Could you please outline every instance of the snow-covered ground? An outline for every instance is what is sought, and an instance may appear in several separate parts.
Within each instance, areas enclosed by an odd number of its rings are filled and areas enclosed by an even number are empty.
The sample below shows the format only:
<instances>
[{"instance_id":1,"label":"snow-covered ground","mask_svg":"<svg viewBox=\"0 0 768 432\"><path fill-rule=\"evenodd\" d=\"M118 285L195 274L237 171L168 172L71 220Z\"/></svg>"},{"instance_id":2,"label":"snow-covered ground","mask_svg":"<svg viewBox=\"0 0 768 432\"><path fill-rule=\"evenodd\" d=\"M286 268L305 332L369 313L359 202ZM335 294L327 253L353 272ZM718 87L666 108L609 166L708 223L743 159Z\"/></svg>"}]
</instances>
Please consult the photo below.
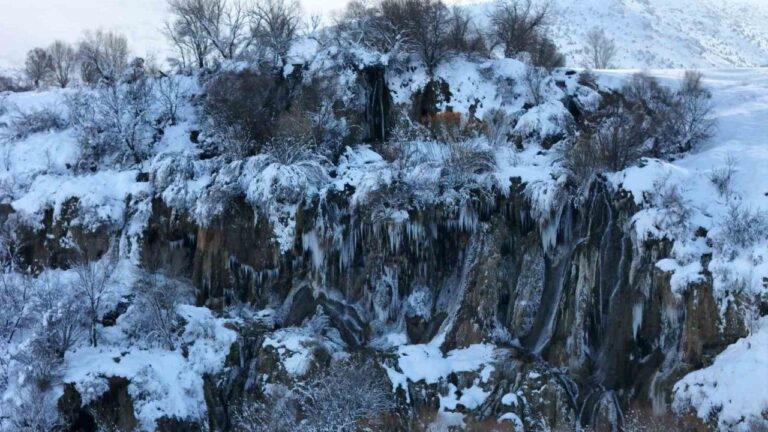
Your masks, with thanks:
<instances>
[{"instance_id":1,"label":"snow-covered ground","mask_svg":"<svg viewBox=\"0 0 768 432\"><path fill-rule=\"evenodd\" d=\"M556 0L552 3L551 28L556 45L566 55L568 66L575 67L584 65L584 42L587 32L594 27L602 28L616 42L617 54L613 62L613 67L654 69L666 68L756 67L768 65L768 2L756 0ZM491 3L478 2L470 8L481 22L493 7ZM542 4L544 0L535 0L533 4Z\"/></svg>"}]
</instances>

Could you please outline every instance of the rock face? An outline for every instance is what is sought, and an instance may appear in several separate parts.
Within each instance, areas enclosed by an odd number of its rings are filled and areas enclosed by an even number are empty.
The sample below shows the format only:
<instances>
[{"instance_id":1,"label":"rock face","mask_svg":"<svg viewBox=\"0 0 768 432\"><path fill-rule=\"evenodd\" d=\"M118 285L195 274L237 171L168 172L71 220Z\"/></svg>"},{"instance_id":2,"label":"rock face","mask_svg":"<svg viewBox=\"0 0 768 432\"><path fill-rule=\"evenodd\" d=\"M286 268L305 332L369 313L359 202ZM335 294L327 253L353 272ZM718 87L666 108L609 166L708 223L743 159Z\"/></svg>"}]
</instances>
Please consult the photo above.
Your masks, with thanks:
<instances>
[{"instance_id":1,"label":"rock face","mask_svg":"<svg viewBox=\"0 0 768 432\"><path fill-rule=\"evenodd\" d=\"M443 393L482 380L489 397L475 407L461 409L472 426L512 413L528 430L573 429L575 422L600 430L618 430L627 408L648 409L660 414L669 408L673 384L691 370L708 365L716 354L747 332L733 304L722 315L713 295L711 274L680 295L673 292L669 275L655 266L672 252L669 241L639 239L632 219L638 209L632 196L599 178L578 198L564 191L553 209L540 210L522 180L512 178L510 190L471 191L459 202L420 202L404 182L395 181L370 195L364 207L354 203L355 186L351 184L303 199L288 218L295 229L289 250L279 243L270 219L241 195L230 199L224 212L205 224L196 223L194 215L168 206L159 195L152 199L149 219L137 246L142 264L149 269L188 278L195 285L197 303L221 312L231 305L245 304L275 312L267 319L243 323L230 353L225 373L203 377L208 417L206 430L232 430L233 407L242 399L261 392L257 383L291 382L273 350L263 349L267 332L301 324L322 313L347 350L380 363L392 363L391 353L378 349L390 334L405 335L410 345L439 340L443 352L481 343L493 343L500 351L490 382L474 373L453 374L439 384L411 383L399 392L401 413L438 409ZM64 268L73 258L73 243L97 258L108 248L111 233L106 227L90 233L70 228L66 220L76 217L78 202L70 202L58 221L46 214L43 229L33 233L24 254L29 262ZM137 425L126 379L111 379L108 391L84 410L76 390L68 385L59 407L76 430L94 430L94 411L119 430L130 430ZM384 69L371 68L363 72L369 91L364 114L368 141L386 141L392 97L385 85ZM413 116L429 116L448 88L436 82L418 95ZM168 432L206 429L182 420L162 418L157 429ZM321 367L329 356L320 347L311 367ZM397 420L388 430L412 430L418 426Z\"/></svg>"},{"instance_id":2,"label":"rock face","mask_svg":"<svg viewBox=\"0 0 768 432\"><path fill-rule=\"evenodd\" d=\"M516 376L535 365L544 365L551 395L543 398L546 406L532 405L519 408L525 422L543 421L551 425L562 424L564 410L589 425L613 424L627 406L647 406L662 412L667 405L673 383L689 370L707 364L713 355L745 333L737 318L721 323L709 280L678 298L670 291L669 276L653 265L669 253L670 245L664 241L641 241L635 236L631 218L636 209L631 195L613 192L598 180L583 201L563 200L558 210L547 215L536 215L520 184L490 199L473 201L462 208L436 207L412 209L404 222L376 222L365 209L352 209L345 194L302 203L297 215L294 249L281 255L263 218L243 204L236 204L228 214L209 226L197 226L184 214L172 214L157 201L144 244L147 257L162 257L160 263L186 262L197 287L199 303L219 308L240 300L279 310L275 326L297 325L321 308L349 347L363 349L388 332L405 331L411 343L425 343L442 331L445 335L442 348L447 350L485 341L511 347L507 365L498 371L500 383L514 381ZM257 337L243 336L227 379L209 382L211 423L226 429L227 403L247 392L246 381L270 368ZM476 413L481 420L499 414L490 403ZM379 200L392 200L394 191L383 191Z\"/></svg>"}]
</instances>

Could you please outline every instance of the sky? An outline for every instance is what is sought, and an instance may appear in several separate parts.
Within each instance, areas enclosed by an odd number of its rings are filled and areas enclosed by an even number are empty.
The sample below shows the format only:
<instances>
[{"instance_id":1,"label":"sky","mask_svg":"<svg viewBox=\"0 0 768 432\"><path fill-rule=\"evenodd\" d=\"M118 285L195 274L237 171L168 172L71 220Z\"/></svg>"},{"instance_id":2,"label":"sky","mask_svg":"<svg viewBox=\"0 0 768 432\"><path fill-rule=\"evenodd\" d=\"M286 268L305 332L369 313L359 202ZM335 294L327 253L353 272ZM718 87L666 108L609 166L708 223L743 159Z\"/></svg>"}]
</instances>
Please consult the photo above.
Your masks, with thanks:
<instances>
[{"instance_id":1,"label":"sky","mask_svg":"<svg viewBox=\"0 0 768 432\"><path fill-rule=\"evenodd\" d=\"M27 51L38 46L46 46L56 39L60 39L71 42L76 42L85 30L100 28L122 32L127 36L134 55L143 55L151 54L162 60L167 56L167 44L160 30L164 22L168 17L166 0L0 0L0 68L18 68L22 66ZM346 4L347 0L301 0L302 7L306 13L320 13L330 18Z\"/></svg>"}]
</instances>

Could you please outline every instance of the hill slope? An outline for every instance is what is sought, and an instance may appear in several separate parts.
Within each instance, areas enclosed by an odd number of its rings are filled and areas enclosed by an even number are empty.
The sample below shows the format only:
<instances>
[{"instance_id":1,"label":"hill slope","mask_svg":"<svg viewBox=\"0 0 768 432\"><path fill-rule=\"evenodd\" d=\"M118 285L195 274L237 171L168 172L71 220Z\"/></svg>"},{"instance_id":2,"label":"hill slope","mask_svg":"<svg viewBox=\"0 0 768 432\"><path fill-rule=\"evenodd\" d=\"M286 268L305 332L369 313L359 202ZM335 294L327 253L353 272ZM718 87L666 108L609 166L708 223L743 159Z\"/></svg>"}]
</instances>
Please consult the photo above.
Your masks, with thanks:
<instances>
[{"instance_id":1,"label":"hill slope","mask_svg":"<svg viewBox=\"0 0 768 432\"><path fill-rule=\"evenodd\" d=\"M551 28L556 43L566 55L568 66L582 66L584 57L583 46L586 33L593 27L603 28L609 36L615 40L619 50L613 66L620 68L657 68L755 67L768 64L768 3L755 0L588 0L582 1L554 0ZM482 20L492 8L492 2L470 6L475 16Z\"/></svg>"}]
</instances>

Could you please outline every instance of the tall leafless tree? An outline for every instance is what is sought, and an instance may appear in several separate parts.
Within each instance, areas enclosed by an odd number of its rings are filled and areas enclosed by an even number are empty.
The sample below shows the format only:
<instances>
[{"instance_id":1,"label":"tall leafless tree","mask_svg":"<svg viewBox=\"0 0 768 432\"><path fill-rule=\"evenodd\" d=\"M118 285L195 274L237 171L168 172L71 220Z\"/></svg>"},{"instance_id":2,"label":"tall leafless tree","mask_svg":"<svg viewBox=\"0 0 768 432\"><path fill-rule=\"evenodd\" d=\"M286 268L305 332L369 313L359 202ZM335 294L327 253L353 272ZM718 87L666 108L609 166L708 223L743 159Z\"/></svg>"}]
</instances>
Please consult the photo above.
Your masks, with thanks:
<instances>
[{"instance_id":1,"label":"tall leafless tree","mask_svg":"<svg viewBox=\"0 0 768 432\"><path fill-rule=\"evenodd\" d=\"M25 63L25 72L27 76L32 82L35 88L39 88L41 83L49 77L53 69L53 62L49 53L44 48L35 48L28 52Z\"/></svg>"},{"instance_id":2,"label":"tall leafless tree","mask_svg":"<svg viewBox=\"0 0 768 432\"><path fill-rule=\"evenodd\" d=\"M296 0L264 0L257 3L251 13L252 19L252 34L257 44L267 49L273 56L275 63L286 63L288 51L298 35L301 22L300 6Z\"/></svg>"},{"instance_id":3,"label":"tall leafless tree","mask_svg":"<svg viewBox=\"0 0 768 432\"><path fill-rule=\"evenodd\" d=\"M530 52L540 40L549 21L550 9L549 3L543 3L537 6L533 4L532 0L499 0L489 17L491 30L490 37L494 46L503 46L505 56L510 57L522 52Z\"/></svg>"},{"instance_id":4,"label":"tall leafless tree","mask_svg":"<svg viewBox=\"0 0 768 432\"><path fill-rule=\"evenodd\" d=\"M250 46L251 37L248 31L249 23L248 10L245 3L239 0L169 0L169 6L177 21L184 23L179 29L193 41L199 41L201 37L206 38L219 54L226 59L234 58Z\"/></svg>"},{"instance_id":5,"label":"tall leafless tree","mask_svg":"<svg viewBox=\"0 0 768 432\"><path fill-rule=\"evenodd\" d=\"M588 66L597 69L606 69L610 67L611 63L617 52L615 42L607 37L603 29L594 26L587 34L586 41L586 50L588 58Z\"/></svg>"},{"instance_id":6,"label":"tall leafless tree","mask_svg":"<svg viewBox=\"0 0 768 432\"><path fill-rule=\"evenodd\" d=\"M198 68L204 68L208 57L212 50L212 46L208 37L200 26L200 22L184 15L177 15L176 19L171 22L166 22L164 29L164 33L171 41L180 57L176 60L182 68L186 68L194 64Z\"/></svg>"},{"instance_id":7,"label":"tall leafless tree","mask_svg":"<svg viewBox=\"0 0 768 432\"><path fill-rule=\"evenodd\" d=\"M127 38L123 35L109 31L98 30L94 32L87 32L78 46L78 55L81 65L81 74L84 81L94 83L100 80L114 85L120 79L121 74L127 69L129 52Z\"/></svg>"},{"instance_id":8,"label":"tall leafless tree","mask_svg":"<svg viewBox=\"0 0 768 432\"><path fill-rule=\"evenodd\" d=\"M48 51L52 59L53 73L56 83L62 88L66 88L71 80L71 76L75 69L76 65L76 54L74 48L69 44L61 40L57 40L49 47Z\"/></svg>"}]
</instances>

